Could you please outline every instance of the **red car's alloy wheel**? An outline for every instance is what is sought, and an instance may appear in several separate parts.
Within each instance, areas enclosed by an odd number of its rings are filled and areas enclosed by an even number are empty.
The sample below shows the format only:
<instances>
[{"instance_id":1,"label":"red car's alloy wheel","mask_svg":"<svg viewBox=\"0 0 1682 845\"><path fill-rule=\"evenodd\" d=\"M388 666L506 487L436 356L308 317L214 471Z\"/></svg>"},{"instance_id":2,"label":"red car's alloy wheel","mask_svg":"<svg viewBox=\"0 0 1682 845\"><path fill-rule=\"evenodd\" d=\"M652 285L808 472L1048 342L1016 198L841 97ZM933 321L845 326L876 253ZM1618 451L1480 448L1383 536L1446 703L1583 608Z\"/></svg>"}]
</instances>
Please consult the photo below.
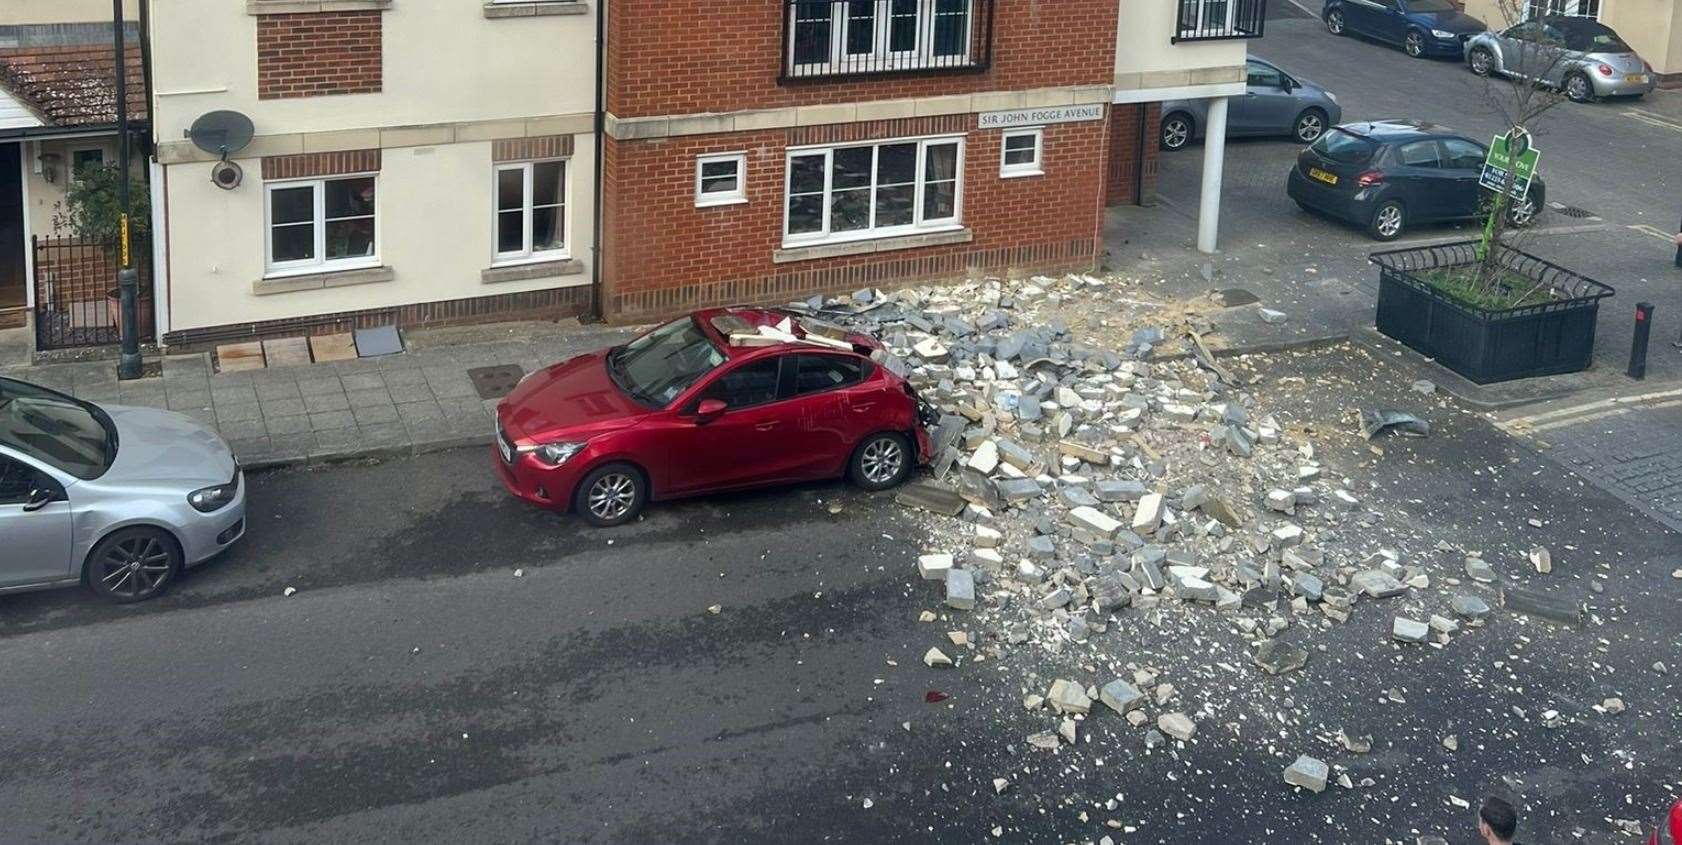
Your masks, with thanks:
<instances>
[{"instance_id":1,"label":"red car's alloy wheel","mask_svg":"<svg viewBox=\"0 0 1682 845\"><path fill-rule=\"evenodd\" d=\"M636 480L626 472L614 472L598 477L589 489L587 496L588 508L595 517L607 522L614 522L624 518L636 500Z\"/></svg>"}]
</instances>

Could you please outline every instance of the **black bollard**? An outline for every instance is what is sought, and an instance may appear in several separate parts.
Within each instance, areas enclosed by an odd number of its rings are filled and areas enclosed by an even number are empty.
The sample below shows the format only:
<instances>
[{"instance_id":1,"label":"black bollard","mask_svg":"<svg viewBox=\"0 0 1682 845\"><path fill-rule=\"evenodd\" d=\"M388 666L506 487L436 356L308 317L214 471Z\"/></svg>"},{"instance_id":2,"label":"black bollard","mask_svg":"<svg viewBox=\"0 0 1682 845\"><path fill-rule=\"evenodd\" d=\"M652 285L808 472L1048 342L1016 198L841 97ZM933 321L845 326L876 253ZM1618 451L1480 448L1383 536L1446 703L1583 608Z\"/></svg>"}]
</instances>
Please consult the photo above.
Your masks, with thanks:
<instances>
[{"instance_id":1,"label":"black bollard","mask_svg":"<svg viewBox=\"0 0 1682 845\"><path fill-rule=\"evenodd\" d=\"M1627 375L1631 378L1638 380L1644 379L1646 370L1647 349L1654 307L1651 303L1641 302L1636 305L1635 325L1629 364Z\"/></svg>"}]
</instances>

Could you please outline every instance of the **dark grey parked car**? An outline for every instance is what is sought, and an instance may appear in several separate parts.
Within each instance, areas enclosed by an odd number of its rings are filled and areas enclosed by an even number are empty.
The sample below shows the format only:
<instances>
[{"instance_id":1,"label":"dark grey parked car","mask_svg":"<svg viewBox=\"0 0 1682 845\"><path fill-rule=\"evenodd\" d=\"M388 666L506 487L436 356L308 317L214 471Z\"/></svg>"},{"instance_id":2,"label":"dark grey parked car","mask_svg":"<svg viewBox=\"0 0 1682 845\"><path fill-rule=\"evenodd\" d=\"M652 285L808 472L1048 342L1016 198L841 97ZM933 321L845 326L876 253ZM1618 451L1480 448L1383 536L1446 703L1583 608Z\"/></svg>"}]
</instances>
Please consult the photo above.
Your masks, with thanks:
<instances>
[{"instance_id":1,"label":"dark grey parked car","mask_svg":"<svg viewBox=\"0 0 1682 845\"><path fill-rule=\"evenodd\" d=\"M1268 62L1250 57L1247 61L1247 89L1245 95L1229 98L1227 137L1256 136L1287 136L1305 144L1313 142L1329 127L1341 121L1341 107L1332 93L1311 82L1294 77ZM1166 150L1177 150L1204 136L1207 120L1208 99L1166 101L1162 107L1160 146Z\"/></svg>"},{"instance_id":2,"label":"dark grey parked car","mask_svg":"<svg viewBox=\"0 0 1682 845\"><path fill-rule=\"evenodd\" d=\"M1587 18L1551 16L1524 22L1500 32L1485 32L1474 37L1464 46L1467 65L1477 76L1499 75L1538 80L1542 85L1563 91L1572 101L1587 102L1603 96L1642 96L1654 90L1656 78L1649 65L1610 28Z\"/></svg>"}]
</instances>

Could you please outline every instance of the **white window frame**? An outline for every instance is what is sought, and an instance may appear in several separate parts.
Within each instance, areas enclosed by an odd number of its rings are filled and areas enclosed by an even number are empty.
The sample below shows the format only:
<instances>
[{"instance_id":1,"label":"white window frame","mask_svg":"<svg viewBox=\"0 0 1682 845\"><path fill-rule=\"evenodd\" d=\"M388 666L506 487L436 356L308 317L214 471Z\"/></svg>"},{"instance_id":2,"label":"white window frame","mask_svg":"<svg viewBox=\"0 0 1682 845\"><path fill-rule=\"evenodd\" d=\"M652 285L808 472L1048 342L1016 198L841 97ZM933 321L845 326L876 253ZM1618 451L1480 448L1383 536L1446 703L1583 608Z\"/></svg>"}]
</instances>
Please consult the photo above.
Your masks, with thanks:
<instances>
[{"instance_id":1,"label":"white window frame","mask_svg":"<svg viewBox=\"0 0 1682 845\"><path fill-rule=\"evenodd\" d=\"M1043 163L1044 149L1044 126L1015 128L1002 132L1000 147L1000 178L1018 178L1044 175ZM1027 164L1012 164L1007 161L1008 141L1017 137L1033 137L1033 149L1034 154L1032 162Z\"/></svg>"},{"instance_id":2,"label":"white window frame","mask_svg":"<svg viewBox=\"0 0 1682 845\"><path fill-rule=\"evenodd\" d=\"M1598 21L1605 1L1593 2L1589 0L1528 0L1521 5L1521 21L1527 21L1546 16L1554 15L1585 18ZM1584 6L1593 6L1589 13L1583 11ZM1538 6L1542 14L1537 16Z\"/></svg>"},{"instance_id":3,"label":"white window frame","mask_svg":"<svg viewBox=\"0 0 1682 845\"><path fill-rule=\"evenodd\" d=\"M880 239L962 229L965 180L966 138L960 134L875 140L861 143L838 143L790 147L785 155L785 176L783 196L783 247L797 247ZM870 146L878 151L882 146L917 143L913 224L899 226L870 228L836 234L830 231L833 188L833 155L836 150ZM824 159L823 228L820 232L792 234L789 230L793 162L795 158L822 154ZM927 152L929 146L956 144L953 217L930 221L923 220L923 208L925 200ZM876 201L876 164L880 152L873 152L870 208L874 219Z\"/></svg>"},{"instance_id":4,"label":"white window frame","mask_svg":"<svg viewBox=\"0 0 1682 845\"><path fill-rule=\"evenodd\" d=\"M746 189L747 157L745 152L733 152L702 155L697 157L695 173L695 207L713 207L748 203ZM734 191L706 193L703 190L703 172L706 164L714 164L732 161L736 166L737 187Z\"/></svg>"},{"instance_id":5,"label":"white window frame","mask_svg":"<svg viewBox=\"0 0 1682 845\"><path fill-rule=\"evenodd\" d=\"M78 181L77 176L76 156L80 153L94 152L99 154L101 167L106 166L106 150L100 146L71 147L67 152L67 168L70 181Z\"/></svg>"},{"instance_id":6,"label":"white window frame","mask_svg":"<svg viewBox=\"0 0 1682 845\"><path fill-rule=\"evenodd\" d=\"M382 192L378 172L363 172L310 178L270 181L264 183L264 246L265 278L381 267L380 251L384 243L380 212ZM325 183L364 178L373 178L375 188L374 215L374 256L359 256L330 260L326 258ZM273 255L273 195L275 191L308 186L313 189L313 259L276 262Z\"/></svg>"},{"instance_id":7,"label":"white window frame","mask_svg":"<svg viewBox=\"0 0 1682 845\"><path fill-rule=\"evenodd\" d=\"M563 260L571 258L573 203L571 199L573 183L569 157L559 157L524 161L495 163L491 183L491 243L493 266L505 266ZM557 250L533 250L534 182L535 165L559 162L562 166L565 191L559 198L562 211L560 224L563 246ZM522 202L522 247L519 251L502 252L497 249L501 211L499 207L499 175L506 171L519 171L523 173Z\"/></svg>"},{"instance_id":8,"label":"white window frame","mask_svg":"<svg viewBox=\"0 0 1682 845\"><path fill-rule=\"evenodd\" d=\"M891 51L893 0L874 0L872 50L868 53L847 53L851 21L849 0L830 0L830 42L826 61L796 64L797 27L791 19L788 27L787 64L797 76L821 75L826 73L873 72L932 67L962 67L971 64L977 9L976 0L965 0L964 51L959 54L936 56L934 40L936 16L939 0L918 0L915 45L911 50Z\"/></svg>"}]
</instances>

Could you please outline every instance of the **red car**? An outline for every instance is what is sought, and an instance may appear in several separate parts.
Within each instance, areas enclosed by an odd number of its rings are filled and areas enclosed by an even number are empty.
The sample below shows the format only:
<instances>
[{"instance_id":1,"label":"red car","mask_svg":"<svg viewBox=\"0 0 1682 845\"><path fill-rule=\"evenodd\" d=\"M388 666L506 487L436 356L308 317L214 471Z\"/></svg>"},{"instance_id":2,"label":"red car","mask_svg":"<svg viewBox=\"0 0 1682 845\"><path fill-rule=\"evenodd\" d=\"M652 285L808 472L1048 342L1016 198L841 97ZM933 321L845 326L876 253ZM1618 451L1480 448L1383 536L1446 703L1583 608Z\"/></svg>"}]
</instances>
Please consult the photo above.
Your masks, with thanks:
<instances>
[{"instance_id":1,"label":"red car","mask_svg":"<svg viewBox=\"0 0 1682 845\"><path fill-rule=\"evenodd\" d=\"M766 485L848 476L866 490L881 490L898 484L930 456L931 442L920 421L917 397L906 381L869 358L881 345L873 339L764 308L707 309L657 327L625 345L580 356L530 374L497 407L494 464L508 490L531 503L564 510L570 506L596 526L614 526L633 520L648 501Z\"/></svg>"}]
</instances>

